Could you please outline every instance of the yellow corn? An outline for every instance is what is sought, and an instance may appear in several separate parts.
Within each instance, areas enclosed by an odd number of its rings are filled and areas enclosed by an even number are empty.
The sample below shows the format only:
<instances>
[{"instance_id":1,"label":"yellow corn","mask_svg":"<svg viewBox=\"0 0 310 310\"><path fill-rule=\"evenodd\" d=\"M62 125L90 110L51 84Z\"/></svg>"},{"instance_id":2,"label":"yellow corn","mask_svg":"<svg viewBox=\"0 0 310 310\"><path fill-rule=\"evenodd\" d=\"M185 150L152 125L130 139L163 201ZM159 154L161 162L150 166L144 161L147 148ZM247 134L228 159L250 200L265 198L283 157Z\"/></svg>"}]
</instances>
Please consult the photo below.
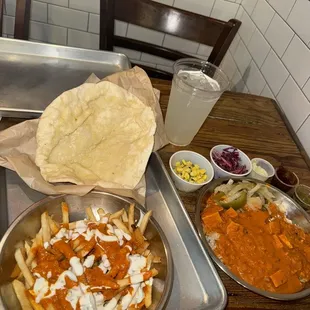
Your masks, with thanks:
<instances>
[{"instance_id":1,"label":"yellow corn","mask_svg":"<svg viewBox=\"0 0 310 310\"><path fill-rule=\"evenodd\" d=\"M181 161L176 162L174 169L175 173L183 179L191 183L195 183L200 184L207 180L206 170L205 169L201 169L199 165L195 164L194 164L190 161L183 160Z\"/></svg>"}]
</instances>

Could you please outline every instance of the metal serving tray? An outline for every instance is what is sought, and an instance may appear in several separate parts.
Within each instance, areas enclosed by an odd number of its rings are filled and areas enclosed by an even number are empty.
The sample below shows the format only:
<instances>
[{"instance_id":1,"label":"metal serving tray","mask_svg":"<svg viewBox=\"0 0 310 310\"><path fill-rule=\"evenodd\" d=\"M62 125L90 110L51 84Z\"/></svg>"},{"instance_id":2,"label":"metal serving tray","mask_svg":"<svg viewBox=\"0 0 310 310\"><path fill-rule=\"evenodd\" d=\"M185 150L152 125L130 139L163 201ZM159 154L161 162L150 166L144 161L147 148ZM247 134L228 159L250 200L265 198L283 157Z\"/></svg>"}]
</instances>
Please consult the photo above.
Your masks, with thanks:
<instances>
[{"instance_id":1,"label":"metal serving tray","mask_svg":"<svg viewBox=\"0 0 310 310\"><path fill-rule=\"evenodd\" d=\"M231 178L219 178L221 179L214 180L205 187L200 193L196 207L195 222L201 239L209 254L217 265L230 277L238 283L248 289L256 293L269 298L277 300L284 300L284 301L300 299L310 295L310 287L306 286L302 291L291 294L282 294L265 291L254 286L243 280L232 272L216 255L210 246L205 236L201 221L201 213L204 209L206 205L206 197L213 193L216 187L224 183L226 184ZM292 223L298 226L308 233L310 232L310 215L290 197L286 194L275 187L259 180L244 177L242 178L232 178L235 182L244 181L251 181L257 184L264 184L268 185L268 190L274 195L276 204L279 208L281 212L283 212L288 220L292 221Z\"/></svg>"},{"instance_id":2,"label":"metal serving tray","mask_svg":"<svg viewBox=\"0 0 310 310\"><path fill-rule=\"evenodd\" d=\"M168 240L171 249L174 265L174 276L172 290L166 309L177 310L191 310L206 309L219 310L225 308L227 297L225 289L217 273L200 240L166 170L158 154L153 152L150 159L146 173L147 190L146 207L149 210L153 210L153 216L163 230ZM3 215L8 215L8 222L10 223L24 210L33 203L43 198L43 195L31 189L13 172L1 168L0 171L0 183L0 195L0 209L1 219L3 223ZM2 227L3 232L7 227Z\"/></svg>"},{"instance_id":3,"label":"metal serving tray","mask_svg":"<svg viewBox=\"0 0 310 310\"><path fill-rule=\"evenodd\" d=\"M0 116L9 117L13 117L30 118L39 117L48 104L60 94L66 90L76 87L85 81L91 73L95 73L100 79L113 73L129 69L131 66L129 59L125 55L112 52L92 50L33 42L3 38L0 38Z\"/></svg>"}]
</instances>

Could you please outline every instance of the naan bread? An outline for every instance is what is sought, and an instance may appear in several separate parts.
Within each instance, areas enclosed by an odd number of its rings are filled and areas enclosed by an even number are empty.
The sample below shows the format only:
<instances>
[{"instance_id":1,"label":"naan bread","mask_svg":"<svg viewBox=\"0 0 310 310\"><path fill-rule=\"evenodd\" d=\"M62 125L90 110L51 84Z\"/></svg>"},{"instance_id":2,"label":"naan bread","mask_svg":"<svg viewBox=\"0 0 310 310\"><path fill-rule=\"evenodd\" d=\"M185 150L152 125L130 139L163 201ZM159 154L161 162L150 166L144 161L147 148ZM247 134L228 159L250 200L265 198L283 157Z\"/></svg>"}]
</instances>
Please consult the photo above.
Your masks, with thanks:
<instances>
[{"instance_id":1,"label":"naan bread","mask_svg":"<svg viewBox=\"0 0 310 310\"><path fill-rule=\"evenodd\" d=\"M152 109L143 104L138 98L124 89L110 82L105 81L95 84L85 84L63 93L48 106L40 118L36 137L37 141L36 162L44 179L50 182L69 182L77 184L98 185L107 188L135 188L144 173L154 142L154 136L156 128L155 118Z\"/></svg>"}]
</instances>

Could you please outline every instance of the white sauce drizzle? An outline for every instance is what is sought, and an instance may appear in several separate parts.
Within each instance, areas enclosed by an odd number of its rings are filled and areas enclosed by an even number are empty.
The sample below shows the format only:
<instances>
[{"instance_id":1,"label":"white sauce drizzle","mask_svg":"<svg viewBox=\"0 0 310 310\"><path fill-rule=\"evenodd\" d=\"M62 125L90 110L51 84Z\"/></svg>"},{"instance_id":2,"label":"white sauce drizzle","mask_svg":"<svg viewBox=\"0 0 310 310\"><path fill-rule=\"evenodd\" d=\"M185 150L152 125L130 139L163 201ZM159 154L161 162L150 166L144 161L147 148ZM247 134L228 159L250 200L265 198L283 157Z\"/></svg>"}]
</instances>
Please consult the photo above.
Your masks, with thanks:
<instances>
[{"instance_id":1,"label":"white sauce drizzle","mask_svg":"<svg viewBox=\"0 0 310 310\"><path fill-rule=\"evenodd\" d=\"M137 254L133 255L129 255L128 258L130 262L130 266L128 272L129 275L133 275L138 274L140 273L142 269L146 267L147 262L145 257L141 255Z\"/></svg>"},{"instance_id":2,"label":"white sauce drizzle","mask_svg":"<svg viewBox=\"0 0 310 310\"><path fill-rule=\"evenodd\" d=\"M94 263L95 257L94 255L88 255L83 264L83 266L87 268L91 268L92 267Z\"/></svg>"},{"instance_id":3,"label":"white sauce drizzle","mask_svg":"<svg viewBox=\"0 0 310 310\"><path fill-rule=\"evenodd\" d=\"M82 275L84 270L79 258L75 256L73 256L70 260L69 262L75 275L77 276L81 276Z\"/></svg>"}]
</instances>

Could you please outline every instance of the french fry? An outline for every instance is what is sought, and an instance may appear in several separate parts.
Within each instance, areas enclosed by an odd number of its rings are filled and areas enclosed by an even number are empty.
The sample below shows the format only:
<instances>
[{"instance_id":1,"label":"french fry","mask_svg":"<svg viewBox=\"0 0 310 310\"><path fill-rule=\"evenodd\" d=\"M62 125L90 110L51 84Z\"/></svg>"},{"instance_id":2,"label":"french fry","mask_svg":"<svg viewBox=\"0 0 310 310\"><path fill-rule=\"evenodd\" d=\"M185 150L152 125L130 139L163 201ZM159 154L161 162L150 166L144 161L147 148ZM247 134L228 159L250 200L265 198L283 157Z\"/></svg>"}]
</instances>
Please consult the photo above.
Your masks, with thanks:
<instances>
[{"instance_id":1,"label":"french fry","mask_svg":"<svg viewBox=\"0 0 310 310\"><path fill-rule=\"evenodd\" d=\"M96 243L96 241L95 237L92 237L92 239L86 243L84 247L80 250L77 253L77 257L82 258L86 256L94 247Z\"/></svg>"},{"instance_id":2,"label":"french fry","mask_svg":"<svg viewBox=\"0 0 310 310\"><path fill-rule=\"evenodd\" d=\"M159 256L154 256L153 261L153 263L161 263L161 257Z\"/></svg>"},{"instance_id":3,"label":"french fry","mask_svg":"<svg viewBox=\"0 0 310 310\"><path fill-rule=\"evenodd\" d=\"M125 209L122 215L122 221L126 223L128 223L128 215L126 210Z\"/></svg>"},{"instance_id":4,"label":"french fry","mask_svg":"<svg viewBox=\"0 0 310 310\"><path fill-rule=\"evenodd\" d=\"M48 214L49 213L45 212L43 214L42 212L41 219L42 233L43 239L43 243L49 242L51 238L51 233L49 224L48 219Z\"/></svg>"},{"instance_id":5,"label":"french fry","mask_svg":"<svg viewBox=\"0 0 310 310\"><path fill-rule=\"evenodd\" d=\"M34 279L25 261L21 251L22 250L18 249L15 252L15 258L18 265L26 281L29 285L31 287L32 287L34 283Z\"/></svg>"},{"instance_id":6,"label":"french fry","mask_svg":"<svg viewBox=\"0 0 310 310\"><path fill-rule=\"evenodd\" d=\"M122 209L110 215L109 219L109 223L112 223L114 219L119 219L122 215L124 211L124 209Z\"/></svg>"},{"instance_id":7,"label":"french fry","mask_svg":"<svg viewBox=\"0 0 310 310\"><path fill-rule=\"evenodd\" d=\"M31 264L35 257L36 253L36 249L39 244L38 243L37 239L41 239L41 237L36 237L35 240L32 245L29 252L26 260L26 264L27 266L31 266ZM38 241L42 243L42 240L40 240ZM39 234L40 233L36 234L39 235Z\"/></svg>"},{"instance_id":8,"label":"french fry","mask_svg":"<svg viewBox=\"0 0 310 310\"><path fill-rule=\"evenodd\" d=\"M20 303L22 310L31 310L33 309L30 302L29 301L26 294L26 289L23 283L17 280L14 280L12 283L15 293Z\"/></svg>"},{"instance_id":9,"label":"french fry","mask_svg":"<svg viewBox=\"0 0 310 310\"><path fill-rule=\"evenodd\" d=\"M118 228L124 231L126 234L131 235L130 231L129 231L124 223L119 219L114 219L112 220L114 225Z\"/></svg>"},{"instance_id":10,"label":"french fry","mask_svg":"<svg viewBox=\"0 0 310 310\"><path fill-rule=\"evenodd\" d=\"M98 211L97 212L100 218L100 220L103 216L104 218L105 212L102 208L100 208L96 210Z\"/></svg>"},{"instance_id":11,"label":"french fry","mask_svg":"<svg viewBox=\"0 0 310 310\"><path fill-rule=\"evenodd\" d=\"M133 232L134 218L134 209L135 205L132 203L131 205L130 203L128 214L128 228L130 232Z\"/></svg>"},{"instance_id":12,"label":"french fry","mask_svg":"<svg viewBox=\"0 0 310 310\"><path fill-rule=\"evenodd\" d=\"M153 260L154 256L150 253L147 257L146 262L146 267L149 271L150 270Z\"/></svg>"},{"instance_id":13,"label":"french fry","mask_svg":"<svg viewBox=\"0 0 310 310\"><path fill-rule=\"evenodd\" d=\"M155 268L151 269L151 270L137 274L134 275L123 279L117 280L117 284L118 283L120 287L127 285L140 283L145 281L152 277L156 276L158 273L158 272Z\"/></svg>"},{"instance_id":14,"label":"french fry","mask_svg":"<svg viewBox=\"0 0 310 310\"><path fill-rule=\"evenodd\" d=\"M28 296L28 299L31 304L32 308L35 310L44 310L44 309L41 305L36 303L35 298L34 300L33 296Z\"/></svg>"},{"instance_id":15,"label":"french fry","mask_svg":"<svg viewBox=\"0 0 310 310\"><path fill-rule=\"evenodd\" d=\"M138 254L142 254L148 247L150 244L149 242L145 241L144 242L137 250L136 248L136 253Z\"/></svg>"},{"instance_id":16,"label":"french fry","mask_svg":"<svg viewBox=\"0 0 310 310\"><path fill-rule=\"evenodd\" d=\"M96 221L96 218L93 212L91 207L87 207L86 209L86 213L89 220L92 221Z\"/></svg>"},{"instance_id":17,"label":"french fry","mask_svg":"<svg viewBox=\"0 0 310 310\"><path fill-rule=\"evenodd\" d=\"M16 264L10 276L10 277L15 279L16 278L20 275L21 271L18 265Z\"/></svg>"},{"instance_id":18,"label":"french fry","mask_svg":"<svg viewBox=\"0 0 310 310\"><path fill-rule=\"evenodd\" d=\"M142 253L143 256L146 257L152 252L148 249L146 250Z\"/></svg>"},{"instance_id":19,"label":"french fry","mask_svg":"<svg viewBox=\"0 0 310 310\"><path fill-rule=\"evenodd\" d=\"M43 246L43 231L42 226L39 232L38 232L35 238L36 247L37 246ZM32 246L33 248L33 245Z\"/></svg>"},{"instance_id":20,"label":"french fry","mask_svg":"<svg viewBox=\"0 0 310 310\"><path fill-rule=\"evenodd\" d=\"M152 302L152 286L150 285L146 285L145 290L144 288L145 298L145 307L148 308L151 306Z\"/></svg>"},{"instance_id":21,"label":"french fry","mask_svg":"<svg viewBox=\"0 0 310 310\"><path fill-rule=\"evenodd\" d=\"M121 294L118 294L115 296L105 304L106 309L115 309L115 300L117 304L117 302L118 302L121 296Z\"/></svg>"},{"instance_id":22,"label":"french fry","mask_svg":"<svg viewBox=\"0 0 310 310\"><path fill-rule=\"evenodd\" d=\"M145 241L142 233L141 232L139 227L138 227L134 230L133 235L133 237L135 245L138 247L140 247L144 242Z\"/></svg>"},{"instance_id":23,"label":"french fry","mask_svg":"<svg viewBox=\"0 0 310 310\"><path fill-rule=\"evenodd\" d=\"M141 231L142 234L144 235L148 222L152 214L152 210L151 210L147 212L144 216L139 227Z\"/></svg>"},{"instance_id":24,"label":"french fry","mask_svg":"<svg viewBox=\"0 0 310 310\"><path fill-rule=\"evenodd\" d=\"M50 232L51 230L52 235L56 235L59 230L59 226L49 215L48 217L48 221L50 228Z\"/></svg>"},{"instance_id":25,"label":"french fry","mask_svg":"<svg viewBox=\"0 0 310 310\"><path fill-rule=\"evenodd\" d=\"M28 256L31 248L27 241L24 242L24 246L26 253L27 257Z\"/></svg>"},{"instance_id":26,"label":"french fry","mask_svg":"<svg viewBox=\"0 0 310 310\"><path fill-rule=\"evenodd\" d=\"M64 224L68 224L69 222L69 208L67 203L66 202L62 202L61 204L62 214L62 223Z\"/></svg>"}]
</instances>

